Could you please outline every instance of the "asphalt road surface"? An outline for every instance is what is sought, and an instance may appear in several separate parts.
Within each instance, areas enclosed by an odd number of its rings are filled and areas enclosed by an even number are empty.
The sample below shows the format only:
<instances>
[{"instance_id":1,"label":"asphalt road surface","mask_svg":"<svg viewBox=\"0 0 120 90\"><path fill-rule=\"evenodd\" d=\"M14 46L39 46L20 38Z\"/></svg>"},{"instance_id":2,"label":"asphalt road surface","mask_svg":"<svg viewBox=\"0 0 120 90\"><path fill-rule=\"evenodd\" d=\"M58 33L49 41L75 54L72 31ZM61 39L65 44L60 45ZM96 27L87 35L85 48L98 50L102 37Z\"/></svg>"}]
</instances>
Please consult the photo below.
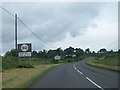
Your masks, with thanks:
<instances>
[{"instance_id":1,"label":"asphalt road surface","mask_svg":"<svg viewBox=\"0 0 120 90\"><path fill-rule=\"evenodd\" d=\"M59 66L56 68L48 72L48 73L38 80L37 81L31 88L97 88L101 90L105 90L105 88L118 88L118 73L116 72L105 70L86 65L84 61L80 61L80 62L64 64Z\"/></svg>"}]
</instances>

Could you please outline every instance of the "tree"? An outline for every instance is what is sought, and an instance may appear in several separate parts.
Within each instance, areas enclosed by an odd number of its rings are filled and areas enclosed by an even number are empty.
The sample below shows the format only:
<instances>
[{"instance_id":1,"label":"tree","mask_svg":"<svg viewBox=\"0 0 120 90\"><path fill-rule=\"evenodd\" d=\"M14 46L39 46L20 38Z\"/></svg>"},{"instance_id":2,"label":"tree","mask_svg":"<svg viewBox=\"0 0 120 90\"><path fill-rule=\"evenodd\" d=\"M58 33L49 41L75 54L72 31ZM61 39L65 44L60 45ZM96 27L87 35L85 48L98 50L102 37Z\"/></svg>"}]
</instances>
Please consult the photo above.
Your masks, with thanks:
<instances>
[{"instance_id":1,"label":"tree","mask_svg":"<svg viewBox=\"0 0 120 90\"><path fill-rule=\"evenodd\" d=\"M63 52L61 48L59 48L56 50L56 54L61 56Z\"/></svg>"},{"instance_id":2,"label":"tree","mask_svg":"<svg viewBox=\"0 0 120 90\"><path fill-rule=\"evenodd\" d=\"M95 54L95 51L91 52L94 54Z\"/></svg>"},{"instance_id":3,"label":"tree","mask_svg":"<svg viewBox=\"0 0 120 90\"><path fill-rule=\"evenodd\" d=\"M76 48L75 51L76 51L75 54L77 57L83 55L84 51L82 49L78 48Z\"/></svg>"},{"instance_id":4,"label":"tree","mask_svg":"<svg viewBox=\"0 0 120 90\"><path fill-rule=\"evenodd\" d=\"M34 50L32 53L32 57L37 57L38 55L37 51Z\"/></svg>"},{"instance_id":5,"label":"tree","mask_svg":"<svg viewBox=\"0 0 120 90\"><path fill-rule=\"evenodd\" d=\"M11 51L6 52L5 56L14 56L15 58L17 50L16 49L12 49Z\"/></svg>"},{"instance_id":6,"label":"tree","mask_svg":"<svg viewBox=\"0 0 120 90\"><path fill-rule=\"evenodd\" d=\"M42 58L47 58L47 51L45 50L44 49L41 53Z\"/></svg>"},{"instance_id":7,"label":"tree","mask_svg":"<svg viewBox=\"0 0 120 90\"><path fill-rule=\"evenodd\" d=\"M49 58L53 57L54 56L53 51L54 50L49 50L47 54Z\"/></svg>"},{"instance_id":8,"label":"tree","mask_svg":"<svg viewBox=\"0 0 120 90\"><path fill-rule=\"evenodd\" d=\"M97 52L102 53L107 53L107 50L104 48L101 49Z\"/></svg>"},{"instance_id":9,"label":"tree","mask_svg":"<svg viewBox=\"0 0 120 90\"><path fill-rule=\"evenodd\" d=\"M47 54L48 56L48 57L52 58L59 53L55 50L49 50Z\"/></svg>"},{"instance_id":10,"label":"tree","mask_svg":"<svg viewBox=\"0 0 120 90\"><path fill-rule=\"evenodd\" d=\"M90 53L90 49L88 48L86 49L85 50L86 53Z\"/></svg>"},{"instance_id":11,"label":"tree","mask_svg":"<svg viewBox=\"0 0 120 90\"><path fill-rule=\"evenodd\" d=\"M64 50L64 54L66 55L70 55L69 56L74 54L74 47L73 49L70 45L70 47Z\"/></svg>"},{"instance_id":12,"label":"tree","mask_svg":"<svg viewBox=\"0 0 120 90\"><path fill-rule=\"evenodd\" d=\"M115 52L112 50L108 51L107 52L111 54Z\"/></svg>"},{"instance_id":13,"label":"tree","mask_svg":"<svg viewBox=\"0 0 120 90\"><path fill-rule=\"evenodd\" d=\"M118 53L120 53L120 49L119 48Z\"/></svg>"},{"instance_id":14,"label":"tree","mask_svg":"<svg viewBox=\"0 0 120 90\"><path fill-rule=\"evenodd\" d=\"M38 51L38 57L43 58L48 58L47 53L47 51L45 50L41 51Z\"/></svg>"}]
</instances>

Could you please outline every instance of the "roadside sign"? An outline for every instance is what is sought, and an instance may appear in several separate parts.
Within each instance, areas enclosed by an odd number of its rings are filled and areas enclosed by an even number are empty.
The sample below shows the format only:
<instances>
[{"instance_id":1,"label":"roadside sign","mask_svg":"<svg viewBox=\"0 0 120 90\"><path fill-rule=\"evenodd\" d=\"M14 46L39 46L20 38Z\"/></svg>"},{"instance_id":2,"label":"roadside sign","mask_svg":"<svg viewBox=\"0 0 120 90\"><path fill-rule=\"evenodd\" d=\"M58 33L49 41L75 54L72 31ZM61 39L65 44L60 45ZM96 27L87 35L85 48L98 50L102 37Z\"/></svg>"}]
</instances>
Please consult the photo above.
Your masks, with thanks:
<instances>
[{"instance_id":1,"label":"roadside sign","mask_svg":"<svg viewBox=\"0 0 120 90\"><path fill-rule=\"evenodd\" d=\"M18 56L20 57L24 57L29 56L30 58L32 49L31 47L31 43L21 43L23 44L18 44Z\"/></svg>"},{"instance_id":2,"label":"roadside sign","mask_svg":"<svg viewBox=\"0 0 120 90\"><path fill-rule=\"evenodd\" d=\"M28 50L28 45L24 44L22 46L21 44L21 49L24 53L25 52Z\"/></svg>"},{"instance_id":3,"label":"roadside sign","mask_svg":"<svg viewBox=\"0 0 120 90\"><path fill-rule=\"evenodd\" d=\"M19 52L19 57L31 56L31 52Z\"/></svg>"},{"instance_id":4,"label":"roadside sign","mask_svg":"<svg viewBox=\"0 0 120 90\"><path fill-rule=\"evenodd\" d=\"M60 60L61 58L61 56L54 56L55 61L56 60Z\"/></svg>"}]
</instances>

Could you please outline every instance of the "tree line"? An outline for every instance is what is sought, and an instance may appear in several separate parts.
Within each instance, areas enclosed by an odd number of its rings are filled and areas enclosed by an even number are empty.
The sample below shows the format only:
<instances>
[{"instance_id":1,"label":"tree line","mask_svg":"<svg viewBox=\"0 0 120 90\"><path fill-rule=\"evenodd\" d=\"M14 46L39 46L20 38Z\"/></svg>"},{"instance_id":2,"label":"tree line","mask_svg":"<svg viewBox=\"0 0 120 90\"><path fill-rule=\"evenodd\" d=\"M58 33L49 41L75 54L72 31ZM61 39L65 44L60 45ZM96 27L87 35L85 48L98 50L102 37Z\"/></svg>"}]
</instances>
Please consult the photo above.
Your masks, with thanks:
<instances>
[{"instance_id":1,"label":"tree line","mask_svg":"<svg viewBox=\"0 0 120 90\"><path fill-rule=\"evenodd\" d=\"M9 51L7 51L5 55L2 58L2 68L3 70L6 69L22 67L27 68L25 67L30 68L34 66L34 65L43 64L61 63L65 63L78 61L83 60L88 57L90 56L90 57L92 56L97 58L98 56L98 58L104 56L108 56L112 57L118 55L118 51L120 55L120 50L116 51L110 50L112 51L108 51L104 48L100 49L98 52L92 51L91 52L90 48L88 48L84 50L80 48L74 48L70 46L70 47L67 48L63 50L60 48L59 48L52 50L43 50L35 51L37 50L32 51L32 66L29 62L30 59L26 57L24 58L20 58L16 59L16 54L17 50L13 49ZM61 60L57 61L58 60L54 60L54 56L57 56L55 55L60 56L61 56Z\"/></svg>"},{"instance_id":2,"label":"tree line","mask_svg":"<svg viewBox=\"0 0 120 90\"><path fill-rule=\"evenodd\" d=\"M67 48L63 50L60 48L58 48L54 50L48 50L50 51L45 50L35 51L37 50L32 51L32 57L35 58L47 58L45 59L50 58L52 58L57 55L61 56L62 57L79 57L83 55L96 55L100 54L98 55L105 54L110 54L118 52L120 52L120 50L116 51L110 50L112 51L106 51L108 50L104 48L100 49L97 53L95 51L91 51L90 48L88 48L84 50L80 48L75 48L70 46L70 47ZM6 52L5 56L16 56L16 51L17 50L13 49L10 51Z\"/></svg>"}]
</instances>

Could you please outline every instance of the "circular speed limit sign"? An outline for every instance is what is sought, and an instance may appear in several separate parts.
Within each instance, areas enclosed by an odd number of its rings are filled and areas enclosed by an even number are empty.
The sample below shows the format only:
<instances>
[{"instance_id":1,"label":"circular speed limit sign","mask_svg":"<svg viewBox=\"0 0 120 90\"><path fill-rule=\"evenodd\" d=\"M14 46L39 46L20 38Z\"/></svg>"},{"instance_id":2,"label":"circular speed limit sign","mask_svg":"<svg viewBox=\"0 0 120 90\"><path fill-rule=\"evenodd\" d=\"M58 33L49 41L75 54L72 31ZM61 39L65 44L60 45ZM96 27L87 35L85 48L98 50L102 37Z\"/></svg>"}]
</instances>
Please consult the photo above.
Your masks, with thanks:
<instances>
[{"instance_id":1,"label":"circular speed limit sign","mask_svg":"<svg viewBox=\"0 0 120 90\"><path fill-rule=\"evenodd\" d=\"M21 50L25 52L28 50L28 45L24 44L21 46Z\"/></svg>"}]
</instances>

